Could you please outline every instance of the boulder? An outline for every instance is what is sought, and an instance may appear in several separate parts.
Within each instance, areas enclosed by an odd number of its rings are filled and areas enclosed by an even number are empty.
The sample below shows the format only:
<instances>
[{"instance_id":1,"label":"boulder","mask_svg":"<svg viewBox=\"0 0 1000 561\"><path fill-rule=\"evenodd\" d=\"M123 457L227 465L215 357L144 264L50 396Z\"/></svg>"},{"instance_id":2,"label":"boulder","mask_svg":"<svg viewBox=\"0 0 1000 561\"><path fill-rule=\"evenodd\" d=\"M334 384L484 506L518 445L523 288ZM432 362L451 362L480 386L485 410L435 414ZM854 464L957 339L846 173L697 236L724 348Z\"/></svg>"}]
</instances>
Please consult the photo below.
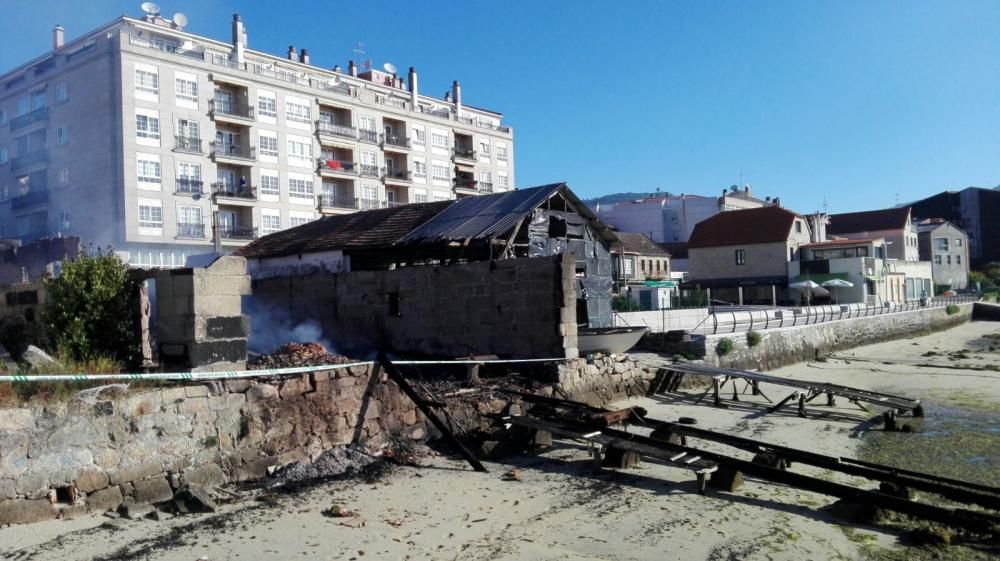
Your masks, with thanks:
<instances>
[{"instance_id":1,"label":"boulder","mask_svg":"<svg viewBox=\"0 0 1000 561\"><path fill-rule=\"evenodd\" d=\"M56 515L56 511L53 505L48 499L32 500L15 500L0 501L0 526L8 524L18 524L39 522L54 519Z\"/></svg>"},{"instance_id":2,"label":"boulder","mask_svg":"<svg viewBox=\"0 0 1000 561\"><path fill-rule=\"evenodd\" d=\"M110 480L106 472L99 470L89 469L80 473L75 483L78 490L85 493L89 493L106 488L109 484Z\"/></svg>"},{"instance_id":3,"label":"boulder","mask_svg":"<svg viewBox=\"0 0 1000 561\"><path fill-rule=\"evenodd\" d=\"M190 485L179 490L174 497L174 502L179 513L211 513L216 511L217 505L205 489L197 486L190 486Z\"/></svg>"},{"instance_id":4,"label":"boulder","mask_svg":"<svg viewBox=\"0 0 1000 561\"><path fill-rule=\"evenodd\" d=\"M105 512L115 510L123 503L124 498L119 487L113 486L96 492L87 496L86 502L88 509L92 512Z\"/></svg>"},{"instance_id":5,"label":"boulder","mask_svg":"<svg viewBox=\"0 0 1000 561\"><path fill-rule=\"evenodd\" d=\"M46 366L57 366L60 364L52 357L39 348L33 345L29 345L22 356L22 360L29 363L34 368L42 368Z\"/></svg>"},{"instance_id":6,"label":"boulder","mask_svg":"<svg viewBox=\"0 0 1000 561\"><path fill-rule=\"evenodd\" d=\"M173 491L165 477L157 477L152 479L136 481L133 483L134 487L134 496L136 503L156 503L170 500L173 496Z\"/></svg>"}]
</instances>

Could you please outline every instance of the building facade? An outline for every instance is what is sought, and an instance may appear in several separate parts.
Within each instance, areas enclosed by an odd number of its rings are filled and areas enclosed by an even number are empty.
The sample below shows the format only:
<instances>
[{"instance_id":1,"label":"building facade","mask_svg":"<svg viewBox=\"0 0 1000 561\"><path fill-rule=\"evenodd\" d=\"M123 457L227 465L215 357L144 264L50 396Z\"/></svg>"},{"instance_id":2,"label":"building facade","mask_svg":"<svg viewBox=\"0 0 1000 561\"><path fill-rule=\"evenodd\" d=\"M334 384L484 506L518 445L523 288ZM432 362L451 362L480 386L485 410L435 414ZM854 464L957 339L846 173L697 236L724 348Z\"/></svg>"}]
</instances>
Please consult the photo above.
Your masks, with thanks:
<instances>
[{"instance_id":1,"label":"building facade","mask_svg":"<svg viewBox=\"0 0 1000 561\"><path fill-rule=\"evenodd\" d=\"M249 49L247 33L238 15L233 17L231 43L185 33L182 26L154 14L142 18L123 17L66 44L61 27L54 30L52 51L0 77L0 238L33 239L71 234L96 245L112 245L135 266L182 266L190 255L237 249L257 237L332 214L510 190L514 187L513 132L496 112L463 104L461 86L456 80L444 100L419 93L417 72L411 67L405 80L392 72L350 65L344 70L313 66L306 48L278 57Z\"/></svg>"},{"instance_id":2,"label":"building facade","mask_svg":"<svg viewBox=\"0 0 1000 561\"><path fill-rule=\"evenodd\" d=\"M919 261L919 254L917 230L909 206L887 209L829 215L829 222L826 226L827 236L851 239L866 239L883 238L886 243L887 258L908 261Z\"/></svg>"},{"instance_id":3,"label":"building facade","mask_svg":"<svg viewBox=\"0 0 1000 561\"><path fill-rule=\"evenodd\" d=\"M996 220L1000 213L1000 190L975 187L971 187L958 191L945 191L911 204L913 216L919 218L941 218L950 222L967 233L969 244L969 257L972 261L973 268L980 267L991 262L1000 262L1000 220Z\"/></svg>"},{"instance_id":4,"label":"building facade","mask_svg":"<svg viewBox=\"0 0 1000 561\"><path fill-rule=\"evenodd\" d=\"M956 290L962 290L968 288L969 256L969 238L966 233L949 222L939 218L922 220L917 224L919 243L920 259L931 263L934 284L938 287L945 287Z\"/></svg>"}]
</instances>

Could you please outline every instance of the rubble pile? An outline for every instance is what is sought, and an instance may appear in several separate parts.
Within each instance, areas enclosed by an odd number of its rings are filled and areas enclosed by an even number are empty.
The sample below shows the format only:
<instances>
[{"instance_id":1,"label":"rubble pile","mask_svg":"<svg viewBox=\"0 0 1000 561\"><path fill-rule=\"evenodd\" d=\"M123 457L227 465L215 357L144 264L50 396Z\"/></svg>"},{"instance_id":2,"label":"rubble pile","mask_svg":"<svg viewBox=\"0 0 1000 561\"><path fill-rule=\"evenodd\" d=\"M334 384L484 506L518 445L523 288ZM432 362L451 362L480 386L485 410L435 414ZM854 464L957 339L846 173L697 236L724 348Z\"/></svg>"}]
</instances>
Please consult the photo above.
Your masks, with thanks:
<instances>
[{"instance_id":1,"label":"rubble pile","mask_svg":"<svg viewBox=\"0 0 1000 561\"><path fill-rule=\"evenodd\" d=\"M354 361L346 356L330 354L320 343L297 343L293 342L276 348L269 354L259 356L249 361L247 365L249 370L254 370L324 365L349 363Z\"/></svg>"},{"instance_id":2,"label":"rubble pile","mask_svg":"<svg viewBox=\"0 0 1000 561\"><path fill-rule=\"evenodd\" d=\"M419 465L420 459L433 453L428 447L414 443L395 440L375 454L355 446L339 446L326 450L312 462L294 462L281 467L274 471L267 487L277 487L323 481L339 477L361 476L366 482L374 482L388 475L391 471L392 465Z\"/></svg>"}]
</instances>

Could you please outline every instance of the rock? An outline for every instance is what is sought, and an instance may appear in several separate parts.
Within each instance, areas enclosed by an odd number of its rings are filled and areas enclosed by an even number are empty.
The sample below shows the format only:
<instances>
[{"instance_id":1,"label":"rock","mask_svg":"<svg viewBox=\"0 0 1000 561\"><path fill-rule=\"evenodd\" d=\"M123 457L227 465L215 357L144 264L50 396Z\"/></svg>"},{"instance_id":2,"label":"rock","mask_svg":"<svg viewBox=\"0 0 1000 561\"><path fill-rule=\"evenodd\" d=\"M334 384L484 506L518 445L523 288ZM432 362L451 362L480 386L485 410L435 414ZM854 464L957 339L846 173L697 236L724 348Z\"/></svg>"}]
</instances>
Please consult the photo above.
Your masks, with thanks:
<instances>
[{"instance_id":1,"label":"rock","mask_svg":"<svg viewBox=\"0 0 1000 561\"><path fill-rule=\"evenodd\" d=\"M103 489L109 485L110 479L104 471L90 469L92 470L84 470L77 478L75 482L76 488L83 493L89 493Z\"/></svg>"},{"instance_id":2,"label":"rock","mask_svg":"<svg viewBox=\"0 0 1000 561\"><path fill-rule=\"evenodd\" d=\"M30 473L17 478L15 483L15 487L18 494L32 498L41 498L48 495L49 483L48 477L44 474L36 473Z\"/></svg>"},{"instance_id":3,"label":"rock","mask_svg":"<svg viewBox=\"0 0 1000 561\"><path fill-rule=\"evenodd\" d=\"M46 499L34 500L21 500L16 499L0 501L0 526L8 524L18 524L39 522L54 519L57 513L55 508L50 501Z\"/></svg>"},{"instance_id":4,"label":"rock","mask_svg":"<svg viewBox=\"0 0 1000 561\"><path fill-rule=\"evenodd\" d=\"M0 500L13 498L17 495L15 485L15 479L0 479Z\"/></svg>"},{"instance_id":5,"label":"rock","mask_svg":"<svg viewBox=\"0 0 1000 561\"><path fill-rule=\"evenodd\" d=\"M209 463L198 467L189 468L184 470L183 475L184 481L187 485L204 488L211 488L221 486L227 482L226 476L221 467L214 463Z\"/></svg>"},{"instance_id":6,"label":"rock","mask_svg":"<svg viewBox=\"0 0 1000 561\"><path fill-rule=\"evenodd\" d=\"M217 509L217 505L206 490L200 487L194 486L187 486L178 491L174 497L174 502L177 507L179 512L186 513L190 512L201 513L214 513Z\"/></svg>"},{"instance_id":7,"label":"rock","mask_svg":"<svg viewBox=\"0 0 1000 561\"><path fill-rule=\"evenodd\" d=\"M131 503L124 506L122 510L122 515L126 518L135 520L144 518L154 513L156 509L152 505L148 504Z\"/></svg>"},{"instance_id":8,"label":"rock","mask_svg":"<svg viewBox=\"0 0 1000 561\"><path fill-rule=\"evenodd\" d=\"M134 481L147 478L162 472L162 468L159 464L151 463L145 463L118 469L109 473L110 477L110 482L115 485Z\"/></svg>"},{"instance_id":9,"label":"rock","mask_svg":"<svg viewBox=\"0 0 1000 561\"><path fill-rule=\"evenodd\" d=\"M71 447L79 447L88 446L96 442L100 442L102 438L102 434L95 428L91 420L84 418L76 418L73 422L65 424L51 433L48 439L48 447L53 450L59 450Z\"/></svg>"},{"instance_id":10,"label":"rock","mask_svg":"<svg viewBox=\"0 0 1000 561\"><path fill-rule=\"evenodd\" d=\"M86 500L87 508L92 512L104 512L117 510L119 506L123 503L124 499L120 489L117 485L96 492L87 496Z\"/></svg>"},{"instance_id":11,"label":"rock","mask_svg":"<svg viewBox=\"0 0 1000 561\"><path fill-rule=\"evenodd\" d=\"M252 403L258 401L274 399L278 398L279 393L277 388L275 386L268 384L257 384L250 387L246 392L247 401Z\"/></svg>"},{"instance_id":12,"label":"rock","mask_svg":"<svg viewBox=\"0 0 1000 561\"><path fill-rule=\"evenodd\" d=\"M0 432L14 432L29 429L34 427L34 418L31 409L22 408L16 409L4 409L0 410Z\"/></svg>"},{"instance_id":13,"label":"rock","mask_svg":"<svg viewBox=\"0 0 1000 561\"><path fill-rule=\"evenodd\" d=\"M717 471L712 474L709 483L712 488L730 492L735 492L744 486L744 478L741 471L730 468L720 467Z\"/></svg>"},{"instance_id":14,"label":"rock","mask_svg":"<svg viewBox=\"0 0 1000 561\"><path fill-rule=\"evenodd\" d=\"M157 477L152 479L142 480L134 482L134 496L136 503L154 503L163 502L169 500L173 497L173 491L165 477Z\"/></svg>"},{"instance_id":15,"label":"rock","mask_svg":"<svg viewBox=\"0 0 1000 561\"><path fill-rule=\"evenodd\" d=\"M87 506L83 504L75 504L71 505L64 505L59 508L57 517L68 520L84 516L88 514Z\"/></svg>"},{"instance_id":16,"label":"rock","mask_svg":"<svg viewBox=\"0 0 1000 561\"><path fill-rule=\"evenodd\" d=\"M29 345L22 356L22 360L29 363L34 368L41 368L47 366L59 366L59 363L52 357L39 348L33 345Z\"/></svg>"}]
</instances>

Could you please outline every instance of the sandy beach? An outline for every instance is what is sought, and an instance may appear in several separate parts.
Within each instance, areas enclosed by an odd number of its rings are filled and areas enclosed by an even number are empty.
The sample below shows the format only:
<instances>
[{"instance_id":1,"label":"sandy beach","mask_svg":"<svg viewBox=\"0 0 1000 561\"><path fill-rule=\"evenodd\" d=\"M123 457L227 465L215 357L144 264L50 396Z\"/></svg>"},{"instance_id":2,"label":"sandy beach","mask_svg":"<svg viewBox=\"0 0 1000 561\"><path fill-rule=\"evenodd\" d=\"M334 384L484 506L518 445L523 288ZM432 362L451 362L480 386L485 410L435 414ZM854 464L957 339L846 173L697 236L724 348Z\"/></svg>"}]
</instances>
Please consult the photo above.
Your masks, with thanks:
<instances>
[{"instance_id":1,"label":"sandy beach","mask_svg":"<svg viewBox=\"0 0 1000 561\"><path fill-rule=\"evenodd\" d=\"M373 483L351 480L326 483L292 493L243 492L243 499L222 506L218 513L139 521L91 517L0 529L0 558L25 561L93 559L178 560L364 559L503 560L787 560L864 559L863 545L897 548L895 534L870 527L843 528L823 509L833 498L748 478L744 488L732 494L714 491L699 496L689 472L651 462L630 470L595 470L584 446L557 440L553 447L537 454L487 464L490 474L475 473L462 461L436 456L425 459L420 467L400 467ZM974 322L931 335L856 348L825 360L783 368L772 373L795 378L820 380L901 394L927 401L929 418L941 407L957 407L996 415L1000 398L1000 372L989 370L1000 364L1000 343L983 338L1000 332L1000 323ZM694 417L702 427L832 455L853 456L878 427L866 422L872 415L843 400L835 407L813 406L809 420L797 417L793 409L764 416L761 397L742 396L743 404L725 409L692 403L699 393L635 399L618 405L644 406L653 417L672 421L681 416ZM321 512L335 504L358 514L356 518L331 518ZM500 476L514 467L521 468L521 481L505 481ZM771 398L782 398L787 389L761 386ZM796 465L795 471L839 479L831 474ZM730 451L721 446L699 442L698 447ZM844 479L874 489L872 482ZM984 459L989 466L1000 462L996 456ZM915 436L900 433L881 437L904 438Z\"/></svg>"}]
</instances>

